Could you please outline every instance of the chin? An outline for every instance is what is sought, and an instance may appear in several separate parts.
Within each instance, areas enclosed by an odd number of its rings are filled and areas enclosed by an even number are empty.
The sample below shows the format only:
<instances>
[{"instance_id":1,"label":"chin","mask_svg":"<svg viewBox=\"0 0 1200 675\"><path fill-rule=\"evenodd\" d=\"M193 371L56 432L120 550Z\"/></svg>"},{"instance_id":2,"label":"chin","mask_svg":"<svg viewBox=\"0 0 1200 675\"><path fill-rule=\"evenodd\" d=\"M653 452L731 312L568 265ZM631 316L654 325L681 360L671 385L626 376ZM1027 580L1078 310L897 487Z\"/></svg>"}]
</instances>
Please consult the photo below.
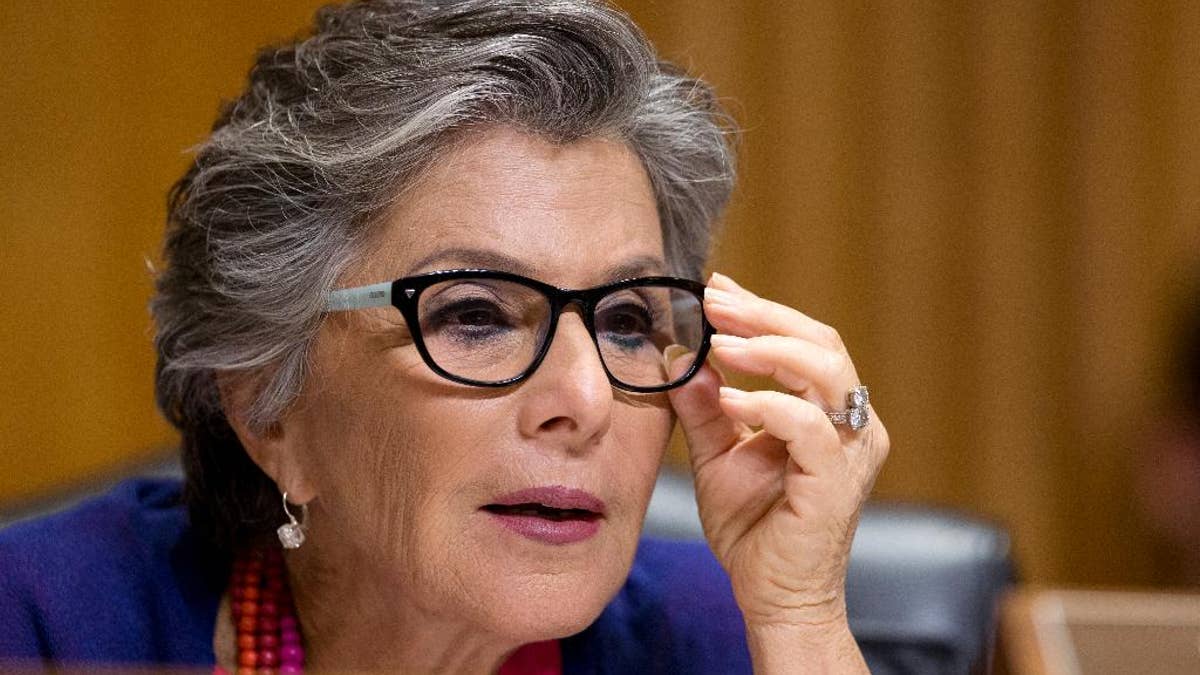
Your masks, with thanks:
<instances>
[{"instance_id":1,"label":"chin","mask_svg":"<svg viewBox=\"0 0 1200 675\"><path fill-rule=\"evenodd\" d=\"M621 550L606 550L567 565L550 565L558 569L530 569L524 565L509 566L490 570L480 570L477 583L484 586L475 596L475 611L483 611L482 620L496 632L522 644L566 637L578 633L592 624L624 584L628 576L634 548L621 546Z\"/></svg>"},{"instance_id":2,"label":"chin","mask_svg":"<svg viewBox=\"0 0 1200 675\"><path fill-rule=\"evenodd\" d=\"M546 589L542 591L533 591L511 599L510 603L498 609L491 618L501 633L522 644L562 638L581 632L594 622L620 587L624 578L623 574L618 582L598 586L595 579L567 589Z\"/></svg>"}]
</instances>

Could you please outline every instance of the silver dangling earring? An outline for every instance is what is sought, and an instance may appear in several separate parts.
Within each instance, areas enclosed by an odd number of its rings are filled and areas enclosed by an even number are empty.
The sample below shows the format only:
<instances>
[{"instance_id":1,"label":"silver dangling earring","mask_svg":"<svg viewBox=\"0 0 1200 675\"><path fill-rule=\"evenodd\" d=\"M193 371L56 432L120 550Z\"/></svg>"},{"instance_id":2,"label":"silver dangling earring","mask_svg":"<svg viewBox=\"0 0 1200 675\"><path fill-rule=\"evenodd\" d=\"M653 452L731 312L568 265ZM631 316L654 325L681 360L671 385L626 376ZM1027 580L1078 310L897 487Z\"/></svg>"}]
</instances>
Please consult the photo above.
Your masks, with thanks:
<instances>
[{"instance_id":1,"label":"silver dangling earring","mask_svg":"<svg viewBox=\"0 0 1200 675\"><path fill-rule=\"evenodd\" d=\"M300 505L301 520L299 520L289 511L287 494L286 490L283 494L283 509L288 518L289 522L279 527L277 533L282 546L286 549L297 549L305 542L305 533L308 511L306 503Z\"/></svg>"}]
</instances>

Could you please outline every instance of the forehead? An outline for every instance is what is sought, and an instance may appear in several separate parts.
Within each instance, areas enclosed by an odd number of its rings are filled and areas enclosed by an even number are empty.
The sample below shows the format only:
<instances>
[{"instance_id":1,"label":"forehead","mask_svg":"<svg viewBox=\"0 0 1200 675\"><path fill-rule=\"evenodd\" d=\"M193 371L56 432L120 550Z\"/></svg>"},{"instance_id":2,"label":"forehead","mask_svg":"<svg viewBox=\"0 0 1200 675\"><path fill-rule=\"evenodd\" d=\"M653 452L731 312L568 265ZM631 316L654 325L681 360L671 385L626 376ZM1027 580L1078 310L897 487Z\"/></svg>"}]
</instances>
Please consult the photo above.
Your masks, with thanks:
<instances>
[{"instance_id":1,"label":"forehead","mask_svg":"<svg viewBox=\"0 0 1200 675\"><path fill-rule=\"evenodd\" d=\"M512 129L496 128L469 136L432 165L385 216L354 279L365 284L431 270L459 267L485 267L524 274L564 287L584 287L635 273L664 273L662 234L652 188L640 160L621 142L596 138L560 145Z\"/></svg>"}]
</instances>

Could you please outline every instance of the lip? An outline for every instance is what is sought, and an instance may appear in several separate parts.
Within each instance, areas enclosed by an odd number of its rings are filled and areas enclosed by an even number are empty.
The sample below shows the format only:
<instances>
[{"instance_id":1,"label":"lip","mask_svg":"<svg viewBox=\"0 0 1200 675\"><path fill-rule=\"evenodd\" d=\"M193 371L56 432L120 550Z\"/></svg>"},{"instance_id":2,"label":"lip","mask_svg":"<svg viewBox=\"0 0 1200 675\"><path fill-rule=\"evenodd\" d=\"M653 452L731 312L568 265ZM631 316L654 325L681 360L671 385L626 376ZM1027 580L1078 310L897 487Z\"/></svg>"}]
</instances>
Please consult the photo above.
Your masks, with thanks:
<instances>
[{"instance_id":1,"label":"lip","mask_svg":"<svg viewBox=\"0 0 1200 675\"><path fill-rule=\"evenodd\" d=\"M491 504L502 506L512 506L529 503L534 503L557 509L577 509L591 511L603 516L607 505L601 499L584 490L560 486L545 486L523 489L503 495L494 499Z\"/></svg>"},{"instance_id":2,"label":"lip","mask_svg":"<svg viewBox=\"0 0 1200 675\"><path fill-rule=\"evenodd\" d=\"M481 509L497 523L508 530L531 540L552 545L563 545L580 542L591 538L598 532L606 510L604 501L583 490L561 486L546 486L523 489L502 495ZM497 512L488 510L489 506L517 506L531 504L557 509L582 511L581 516L558 520L531 514Z\"/></svg>"}]
</instances>

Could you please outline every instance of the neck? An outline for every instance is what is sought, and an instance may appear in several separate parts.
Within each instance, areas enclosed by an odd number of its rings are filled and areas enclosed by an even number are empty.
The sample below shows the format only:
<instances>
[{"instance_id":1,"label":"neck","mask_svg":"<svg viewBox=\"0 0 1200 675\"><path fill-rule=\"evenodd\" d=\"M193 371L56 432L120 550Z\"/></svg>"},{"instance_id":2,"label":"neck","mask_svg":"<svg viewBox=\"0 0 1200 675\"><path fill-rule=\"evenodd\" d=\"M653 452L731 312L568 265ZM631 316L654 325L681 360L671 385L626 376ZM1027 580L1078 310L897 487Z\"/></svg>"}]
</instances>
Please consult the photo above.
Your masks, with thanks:
<instances>
[{"instance_id":1,"label":"neck","mask_svg":"<svg viewBox=\"0 0 1200 675\"><path fill-rule=\"evenodd\" d=\"M360 566L348 560L332 560L328 552L306 547L287 555L287 567L298 617L304 633L307 668L314 670L489 674L496 673L504 661L519 645L482 629L409 600L418 595L397 587L394 580L379 580L357 571Z\"/></svg>"}]
</instances>

